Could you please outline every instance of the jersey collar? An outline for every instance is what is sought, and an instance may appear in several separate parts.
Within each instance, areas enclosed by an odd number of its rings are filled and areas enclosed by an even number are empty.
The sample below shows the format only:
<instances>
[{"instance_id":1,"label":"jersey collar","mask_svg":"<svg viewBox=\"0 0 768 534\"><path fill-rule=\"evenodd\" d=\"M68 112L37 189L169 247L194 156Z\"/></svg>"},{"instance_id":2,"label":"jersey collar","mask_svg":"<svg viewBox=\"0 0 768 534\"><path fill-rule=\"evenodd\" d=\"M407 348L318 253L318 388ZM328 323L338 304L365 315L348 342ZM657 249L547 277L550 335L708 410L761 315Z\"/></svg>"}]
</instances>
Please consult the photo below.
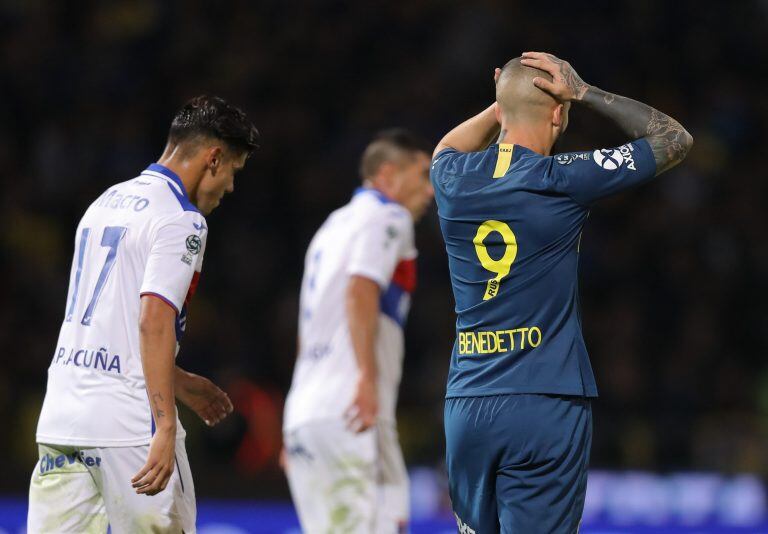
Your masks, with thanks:
<instances>
[{"instance_id":1,"label":"jersey collar","mask_svg":"<svg viewBox=\"0 0 768 534\"><path fill-rule=\"evenodd\" d=\"M370 187L359 187L354 190L353 197L355 197L363 193L371 193L378 200L383 204L391 204L389 203L397 204L397 202L387 196L382 192L377 189Z\"/></svg>"},{"instance_id":2,"label":"jersey collar","mask_svg":"<svg viewBox=\"0 0 768 534\"><path fill-rule=\"evenodd\" d=\"M192 211L199 212L196 206L194 206L190 200L183 182L177 174L168 168L158 163L151 163L141 174L151 176L165 180L168 185L185 211Z\"/></svg>"},{"instance_id":3,"label":"jersey collar","mask_svg":"<svg viewBox=\"0 0 768 534\"><path fill-rule=\"evenodd\" d=\"M189 198L184 185L179 176L174 172L168 168L158 163L151 163L142 174L148 174L157 176L163 178L175 185L175 189L186 198Z\"/></svg>"}]
</instances>

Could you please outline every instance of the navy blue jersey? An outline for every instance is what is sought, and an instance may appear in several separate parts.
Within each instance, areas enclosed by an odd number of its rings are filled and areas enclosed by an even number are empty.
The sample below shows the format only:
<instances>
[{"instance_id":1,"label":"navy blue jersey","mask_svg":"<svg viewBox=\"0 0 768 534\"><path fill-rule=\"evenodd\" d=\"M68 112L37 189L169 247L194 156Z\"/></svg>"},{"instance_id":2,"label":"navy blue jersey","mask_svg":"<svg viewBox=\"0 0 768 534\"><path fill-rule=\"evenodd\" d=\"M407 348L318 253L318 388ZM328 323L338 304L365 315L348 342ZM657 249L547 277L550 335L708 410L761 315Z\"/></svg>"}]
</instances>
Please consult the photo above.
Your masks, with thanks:
<instances>
[{"instance_id":1,"label":"navy blue jersey","mask_svg":"<svg viewBox=\"0 0 768 534\"><path fill-rule=\"evenodd\" d=\"M577 271L580 236L592 202L645 181L655 176L656 166L649 144L642 138L621 147L545 157L519 145L495 144L482 152L464 153L451 149L442 150L433 161L431 173L443 236L446 244L457 315L457 332L449 372L447 397L478 396L515 393L540 393L594 397L597 391L582 333L579 313Z\"/></svg>"}]
</instances>

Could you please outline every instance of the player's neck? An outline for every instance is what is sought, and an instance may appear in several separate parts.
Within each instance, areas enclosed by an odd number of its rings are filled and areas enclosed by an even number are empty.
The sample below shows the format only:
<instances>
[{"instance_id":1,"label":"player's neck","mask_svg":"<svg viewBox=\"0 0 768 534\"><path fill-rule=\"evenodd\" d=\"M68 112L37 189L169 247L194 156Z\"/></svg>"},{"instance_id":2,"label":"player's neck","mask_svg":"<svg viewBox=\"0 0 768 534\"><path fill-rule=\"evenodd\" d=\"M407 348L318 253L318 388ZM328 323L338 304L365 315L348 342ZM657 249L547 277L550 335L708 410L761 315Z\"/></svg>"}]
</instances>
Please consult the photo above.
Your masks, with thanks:
<instances>
[{"instance_id":1,"label":"player's neck","mask_svg":"<svg viewBox=\"0 0 768 534\"><path fill-rule=\"evenodd\" d=\"M551 129L548 125L537 126L529 124L509 123L503 121L498 142L499 144L503 143L521 145L539 154L546 156L550 154L554 141L552 134Z\"/></svg>"},{"instance_id":2,"label":"player's neck","mask_svg":"<svg viewBox=\"0 0 768 534\"><path fill-rule=\"evenodd\" d=\"M200 181L199 171L194 162L182 156L178 146L173 148L167 147L157 162L159 164L167 168L173 172L179 177L185 188L188 197L192 199L196 197L197 187Z\"/></svg>"}]
</instances>

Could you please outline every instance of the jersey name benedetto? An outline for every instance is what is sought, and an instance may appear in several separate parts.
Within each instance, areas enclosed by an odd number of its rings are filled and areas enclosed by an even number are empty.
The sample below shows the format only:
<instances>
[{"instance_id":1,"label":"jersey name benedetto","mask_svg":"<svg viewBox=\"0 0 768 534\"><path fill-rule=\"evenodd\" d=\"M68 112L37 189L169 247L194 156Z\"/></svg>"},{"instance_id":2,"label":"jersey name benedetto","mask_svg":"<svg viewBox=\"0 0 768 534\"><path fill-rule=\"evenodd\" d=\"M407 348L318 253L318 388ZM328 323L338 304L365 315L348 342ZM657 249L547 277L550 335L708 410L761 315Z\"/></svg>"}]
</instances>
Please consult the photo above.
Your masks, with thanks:
<instances>
[{"instance_id":1,"label":"jersey name benedetto","mask_svg":"<svg viewBox=\"0 0 768 534\"><path fill-rule=\"evenodd\" d=\"M146 390L139 345L139 321L141 295L154 295L176 309L176 338L180 340L186 324L186 306L196 288L203 261L207 235L206 220L189 200L183 184L177 175L161 165L152 164L138 177L111 187L90 205L78 225L64 318L48 372L47 391L37 429L37 443L95 447L143 445L148 444L155 429ZM179 423L177 437L185 436Z\"/></svg>"},{"instance_id":2,"label":"jersey name benedetto","mask_svg":"<svg viewBox=\"0 0 768 534\"><path fill-rule=\"evenodd\" d=\"M359 275L375 281L381 289L379 322L375 348L378 368L379 417L384 421L394 422L398 388L401 377L404 352L403 328L410 305L410 296L416 285L416 250L414 245L413 222L410 212L374 189L359 188L351 202L331 214L314 236L307 251L300 300L299 335L299 353L285 410L284 429L289 430L309 422L327 419L341 419L353 401L359 372L349 333L346 309L346 290L350 275Z\"/></svg>"},{"instance_id":3,"label":"jersey name benedetto","mask_svg":"<svg viewBox=\"0 0 768 534\"><path fill-rule=\"evenodd\" d=\"M594 201L651 179L656 173L655 161L647 141L640 139L616 148L561 154L547 158L519 145L495 144L482 152L464 153L451 149L442 150L433 160L431 176L447 253L457 315L456 338L451 359L447 390L447 397L477 396L516 393L558 394L592 397L598 394L581 330L577 278L578 254L582 228Z\"/></svg>"}]
</instances>

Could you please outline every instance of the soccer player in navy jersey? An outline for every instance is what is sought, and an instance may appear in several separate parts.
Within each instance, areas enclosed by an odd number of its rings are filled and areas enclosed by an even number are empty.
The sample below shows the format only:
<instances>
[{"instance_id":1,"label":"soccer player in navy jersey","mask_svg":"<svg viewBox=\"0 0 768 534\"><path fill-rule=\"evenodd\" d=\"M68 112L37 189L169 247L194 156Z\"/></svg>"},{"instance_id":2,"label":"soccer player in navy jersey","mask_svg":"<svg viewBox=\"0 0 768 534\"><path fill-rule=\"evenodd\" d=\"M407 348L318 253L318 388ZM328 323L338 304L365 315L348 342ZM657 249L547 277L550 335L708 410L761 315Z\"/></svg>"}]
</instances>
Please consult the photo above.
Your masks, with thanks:
<instances>
[{"instance_id":1,"label":"soccer player in navy jersey","mask_svg":"<svg viewBox=\"0 0 768 534\"><path fill-rule=\"evenodd\" d=\"M434 151L431 176L447 253L457 312L457 336L451 359L444 413L450 495L460 531L465 534L502 532L541 533L574 533L578 528L583 510L592 427L590 399L598 396L581 330L577 286L577 271L580 235L592 204L602 198L645 182L682 161L692 145L692 136L674 119L647 105L585 84L568 63L544 52L527 52L496 71L496 102L445 135ZM554 142L566 130L571 103L595 110L620 126L628 141L619 147L550 156ZM488 145L498 134L498 142Z\"/></svg>"}]
</instances>

